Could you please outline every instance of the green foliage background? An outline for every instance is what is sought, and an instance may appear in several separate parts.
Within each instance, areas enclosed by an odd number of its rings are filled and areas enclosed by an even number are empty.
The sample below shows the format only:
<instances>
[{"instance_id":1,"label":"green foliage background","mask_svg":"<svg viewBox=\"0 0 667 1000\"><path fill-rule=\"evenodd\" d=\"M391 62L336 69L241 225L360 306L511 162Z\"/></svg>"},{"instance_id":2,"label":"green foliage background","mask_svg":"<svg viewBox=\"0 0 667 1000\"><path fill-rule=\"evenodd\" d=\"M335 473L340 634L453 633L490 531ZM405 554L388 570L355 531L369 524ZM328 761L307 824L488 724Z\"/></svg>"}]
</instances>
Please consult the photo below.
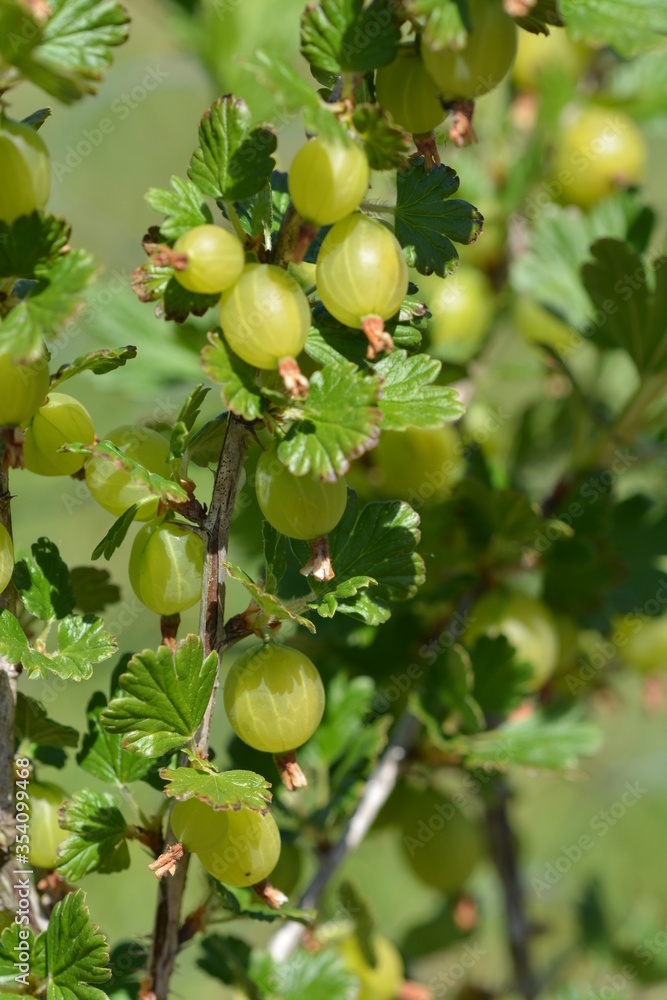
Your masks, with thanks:
<instances>
[{"instance_id":1,"label":"green foliage background","mask_svg":"<svg viewBox=\"0 0 667 1000\"><path fill-rule=\"evenodd\" d=\"M72 338L62 348L62 361L96 347L136 343L143 361L98 380L85 374L77 384L77 395L90 410L99 431L149 415L175 416L186 386L201 378L197 355L205 340L203 325L192 322L178 328L157 323L129 290L130 262L141 263L138 237L155 219L143 196L148 187L167 187L171 173L184 175L202 108L224 91L244 95L255 115L275 122L279 135L278 167L285 170L303 135L298 117L287 121L240 63L262 45L304 67L296 49L302 0L258 0L209 8L209 19L195 30L168 0L126 0L134 23L129 43L117 52L115 69L101 87L100 96L58 113L44 128L56 173L50 210L72 220L75 246L86 246L104 265L104 274L91 293L90 308L71 329ZM535 937L538 964L553 962L580 932L575 924L577 909L596 879L602 885L610 932L642 934L641 925L667 927L667 856L663 846L667 823L667 775L663 717L645 716L639 682L631 676L614 683L615 703L600 698L592 713L607 737L602 752L584 764L576 779L542 773L517 775L515 813L526 879L542 878L546 866L558 860L600 810L609 809L629 782L647 790L618 826L595 840L595 848L538 899L528 889L528 903L548 933ZM373 900L379 925L409 954L420 927L438 914L441 898L417 881L402 861L394 829L383 829L372 835L342 869ZM108 526L108 517L75 481L15 476L15 534L19 553L35 539L35 525L57 543L70 567L89 561L91 540L101 538ZM139 939L151 926L156 887L142 848L132 842L133 870L110 879L96 874L81 879L92 914L110 940ZM503 318L495 340L485 351L481 379L488 400L501 404L535 391L535 353L517 340ZM481 937L483 980L494 986L506 976L504 920L497 883L488 861L476 871L471 887L486 913ZM123 602L112 609L106 625L119 636L121 652L156 643L156 619L133 598L126 575L127 548L113 555L108 568L123 592ZM447 160L462 176L461 196L475 202L480 193L469 161L483 156L503 95L501 89L479 108L478 132L483 138L478 152L447 150ZM89 688L71 685L59 692L53 682L40 682L29 691L44 702L53 718L83 730ZM651 151L646 200L661 210L663 228L667 215L663 167L667 156L667 109L646 128ZM174 995L219 998L222 989L194 966L194 949L184 951L174 983ZM237 531L230 559L251 572L259 567L261 539ZM62 783L71 794L84 784L102 792L105 786L70 765L62 773L42 766L39 776ZM427 982L457 960L457 947L413 966L414 973ZM12 109L16 118L43 103L43 97L26 86L18 93ZM243 611L248 599L239 584L230 585L229 614ZM237 931L259 943L270 935L268 926L244 923ZM213 744L226 745L225 714L217 711ZM667 500L663 463L661 479L646 483L653 494ZM194 610L184 616L183 634L197 629ZM113 667L103 664L95 670L101 688ZM607 392L612 397L623 371L611 372ZM201 886L193 878L185 904L193 903ZM212 415L218 408L212 398L203 411ZM643 994L657 999L665 985ZM211 477L198 469L202 484ZM540 470L546 480L554 469Z\"/></svg>"}]
</instances>

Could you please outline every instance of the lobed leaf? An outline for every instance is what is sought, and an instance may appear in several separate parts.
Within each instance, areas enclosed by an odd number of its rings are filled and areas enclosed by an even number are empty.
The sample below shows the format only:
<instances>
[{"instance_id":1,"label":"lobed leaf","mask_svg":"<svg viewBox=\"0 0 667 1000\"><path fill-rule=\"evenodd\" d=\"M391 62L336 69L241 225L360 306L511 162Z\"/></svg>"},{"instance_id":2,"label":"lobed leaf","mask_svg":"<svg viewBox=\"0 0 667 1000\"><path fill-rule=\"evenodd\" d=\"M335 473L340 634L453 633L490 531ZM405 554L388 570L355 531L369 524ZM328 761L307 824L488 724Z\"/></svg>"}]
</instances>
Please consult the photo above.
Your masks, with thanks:
<instances>
[{"instance_id":1,"label":"lobed leaf","mask_svg":"<svg viewBox=\"0 0 667 1000\"><path fill-rule=\"evenodd\" d=\"M197 226L213 223L213 216L204 197L198 187L191 181L172 176L171 181L172 191L152 187L146 194L146 200L152 209L166 217L160 225L160 233L172 245L181 236Z\"/></svg>"},{"instance_id":2,"label":"lobed leaf","mask_svg":"<svg viewBox=\"0 0 667 1000\"><path fill-rule=\"evenodd\" d=\"M201 357L202 368L209 379L219 385L223 404L234 413L249 421L256 419L262 415L266 407L266 402L257 383L256 371L228 348L221 334L215 331L209 333L210 346L204 347Z\"/></svg>"},{"instance_id":3,"label":"lobed leaf","mask_svg":"<svg viewBox=\"0 0 667 1000\"><path fill-rule=\"evenodd\" d=\"M163 644L156 653L146 650L131 659L126 672L121 675L119 683L125 696L112 699L109 705L101 714L102 725L111 733L122 735L122 746L143 756L155 758L184 745L193 737L203 717L212 691L218 668L218 656L213 652L204 660L203 646L198 636L190 635L178 643L174 654Z\"/></svg>"},{"instance_id":4,"label":"lobed leaf","mask_svg":"<svg viewBox=\"0 0 667 1000\"><path fill-rule=\"evenodd\" d=\"M397 172L397 201L395 215L395 236L406 251L407 262L423 274L436 273L442 277L456 269L459 257L453 242L465 244L474 243L480 233L483 221L482 215L474 206L463 200L450 198L458 189L459 179L453 169L442 165L425 171L423 157L410 161L407 169Z\"/></svg>"},{"instance_id":5,"label":"lobed leaf","mask_svg":"<svg viewBox=\"0 0 667 1000\"><path fill-rule=\"evenodd\" d=\"M202 118L199 127L199 147L192 156L187 175L206 196L225 201L243 200L257 194L268 181L275 166L272 155L278 144L273 126L265 125L252 126L250 111L243 100L235 100L232 95L226 95L216 100Z\"/></svg>"},{"instance_id":6,"label":"lobed leaf","mask_svg":"<svg viewBox=\"0 0 667 1000\"><path fill-rule=\"evenodd\" d=\"M409 357L404 350L396 350L391 354L381 359L374 367L382 382L381 396L379 404L382 415L382 430L404 430L410 427L435 428L447 421L457 420L464 414L464 408L456 392L453 388L432 384L441 372L441 362L422 354Z\"/></svg>"},{"instance_id":7,"label":"lobed leaf","mask_svg":"<svg viewBox=\"0 0 667 1000\"><path fill-rule=\"evenodd\" d=\"M251 771L231 770L220 773L184 767L175 769L163 768L160 776L168 783L164 790L167 796L183 801L193 797L205 802L217 810L231 808L235 810L246 808L265 813L271 800L270 785L262 776Z\"/></svg>"},{"instance_id":8,"label":"lobed leaf","mask_svg":"<svg viewBox=\"0 0 667 1000\"><path fill-rule=\"evenodd\" d=\"M74 610L75 599L68 568L60 556L57 546L47 538L43 537L31 546L32 556L21 560L16 564L14 574L14 583L24 606L29 613L44 621L50 621L64 618Z\"/></svg>"},{"instance_id":9,"label":"lobed leaf","mask_svg":"<svg viewBox=\"0 0 667 1000\"><path fill-rule=\"evenodd\" d=\"M60 875L67 880L77 881L94 870L103 873L117 872L129 868L130 860L126 837L128 830L127 823L111 795L86 789L74 793L72 798L64 803L59 813L59 825L73 834L59 844L57 869Z\"/></svg>"},{"instance_id":10,"label":"lobed leaf","mask_svg":"<svg viewBox=\"0 0 667 1000\"><path fill-rule=\"evenodd\" d=\"M350 362L327 365L312 375L308 396L301 404L295 403L293 410L293 422L278 447L278 457L294 475L311 475L330 482L347 471L350 461L375 446L379 438L380 410L377 405L381 382L374 376L365 376Z\"/></svg>"},{"instance_id":11,"label":"lobed leaf","mask_svg":"<svg viewBox=\"0 0 667 1000\"><path fill-rule=\"evenodd\" d=\"M46 935L46 957L48 984L46 1000L106 1000L106 994L95 986L110 979L111 973L107 966L109 955L105 937L91 921L88 909L85 904L86 894L82 889L67 894L52 910Z\"/></svg>"}]
</instances>

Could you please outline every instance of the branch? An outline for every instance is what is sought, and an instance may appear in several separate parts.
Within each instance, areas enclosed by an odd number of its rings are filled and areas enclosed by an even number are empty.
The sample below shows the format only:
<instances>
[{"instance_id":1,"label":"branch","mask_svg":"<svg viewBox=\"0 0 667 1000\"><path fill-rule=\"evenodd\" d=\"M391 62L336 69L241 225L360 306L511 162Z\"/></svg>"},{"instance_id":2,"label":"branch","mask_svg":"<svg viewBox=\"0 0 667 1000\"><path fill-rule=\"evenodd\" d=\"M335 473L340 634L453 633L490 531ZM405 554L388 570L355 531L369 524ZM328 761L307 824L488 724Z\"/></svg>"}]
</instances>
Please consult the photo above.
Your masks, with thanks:
<instances>
[{"instance_id":1,"label":"branch","mask_svg":"<svg viewBox=\"0 0 667 1000\"><path fill-rule=\"evenodd\" d=\"M203 529L206 549L205 554L200 619L200 632L207 656L212 650L221 651L225 643L224 612L226 585L226 574L223 566L227 556L228 542L238 485L245 458L249 429L230 413L215 479L210 508ZM166 1000L169 990L169 983L179 947L179 930L181 903L185 886L189 855L179 861L174 877L160 879L158 901L152 947L148 967L147 997L152 995L157 1000ZM219 682L219 668L206 712L195 737L196 746L202 757L207 757L211 723ZM176 841L169 829L163 849ZM183 755L180 765L185 766L188 759Z\"/></svg>"},{"instance_id":2,"label":"branch","mask_svg":"<svg viewBox=\"0 0 667 1000\"><path fill-rule=\"evenodd\" d=\"M21 667L0 656L0 907L13 912L16 908L16 900L13 887L14 879L13 847L15 838L14 811L15 770L14 765L14 732L17 678ZM11 500L8 471L2 464L2 456L0 456L0 522L12 538ZM0 595L0 609L16 612L16 592L11 582Z\"/></svg>"},{"instance_id":3,"label":"branch","mask_svg":"<svg viewBox=\"0 0 667 1000\"><path fill-rule=\"evenodd\" d=\"M537 990L531 964L529 950L530 928L525 910L525 904L519 874L516 850L517 839L511 827L507 809L507 803L510 793L505 780L498 776L489 787L486 805L486 815L490 853L503 887L509 943L514 971L515 987L521 996L531 1000L536 996Z\"/></svg>"},{"instance_id":4,"label":"branch","mask_svg":"<svg viewBox=\"0 0 667 1000\"><path fill-rule=\"evenodd\" d=\"M416 738L421 724L407 711L397 723L391 741L367 782L366 787L354 813L349 820L340 839L321 859L318 870L297 904L300 909L309 909L315 907L328 883L349 852L355 850L365 837L379 812L391 793L398 779L400 766ZM298 946L304 929L301 924L287 921L269 943L268 949L275 961L285 961Z\"/></svg>"}]
</instances>

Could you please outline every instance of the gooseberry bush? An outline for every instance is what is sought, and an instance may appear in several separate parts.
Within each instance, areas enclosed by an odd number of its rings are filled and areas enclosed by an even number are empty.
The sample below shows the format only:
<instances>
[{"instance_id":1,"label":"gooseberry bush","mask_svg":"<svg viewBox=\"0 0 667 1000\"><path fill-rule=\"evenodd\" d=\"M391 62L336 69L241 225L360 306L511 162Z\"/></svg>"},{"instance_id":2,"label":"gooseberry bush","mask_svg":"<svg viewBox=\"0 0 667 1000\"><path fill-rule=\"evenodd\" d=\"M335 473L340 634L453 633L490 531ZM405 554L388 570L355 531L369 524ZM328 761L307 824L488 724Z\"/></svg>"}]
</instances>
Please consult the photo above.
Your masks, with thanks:
<instances>
[{"instance_id":1,"label":"gooseberry bush","mask_svg":"<svg viewBox=\"0 0 667 1000\"><path fill-rule=\"evenodd\" d=\"M242 85L229 94L226 76L195 127L189 165L146 195L154 222L138 239L131 287L180 386L173 330L197 352L202 373L170 418L131 423L82 403L76 391L107 376L152 378L148 346L109 308L119 340L70 358L67 334L100 275L65 218L52 214L49 142L70 105L93 96L130 30L129 15L115 0L0 0L0 996L76 1000L207 995L201 972L232 997L331 1000L425 1000L442 996L580 1000L613 983L616 997L667 979L665 961L643 962L640 938L662 923L655 900L618 934L595 882L576 881L578 898L559 897L562 927L541 898L565 876L561 866L523 868L525 818L516 826L512 796L525 814L549 777L584 773L603 742L602 709L619 712L627 678L638 675L647 712L661 712L667 646L661 558L667 557L664 450L667 403L667 287L658 220L640 186L651 171L645 135L665 113L665 10L649 0L626 6L604 0L314 0L303 7L298 40L304 72L269 45L224 68L303 127L300 148L291 150L283 129L254 117ZM163 6L214 79L244 5L164 0ZM69 479L108 514L106 534L90 540L91 566L67 566L67 538L47 538L50 502ZM145 614L143 646L127 649L111 624L121 593L99 562L119 557ZM94 874L120 899L128 929L145 905L149 869L153 915L141 931L110 941L97 923ZM51 716L41 699L92 682L83 736L60 701ZM29 82L56 103L21 120L11 112L17 88ZM39 483L43 525L21 514L33 481ZM488 928L501 912L502 945L486 964ZM536 948L538 929L556 943Z\"/></svg>"}]
</instances>

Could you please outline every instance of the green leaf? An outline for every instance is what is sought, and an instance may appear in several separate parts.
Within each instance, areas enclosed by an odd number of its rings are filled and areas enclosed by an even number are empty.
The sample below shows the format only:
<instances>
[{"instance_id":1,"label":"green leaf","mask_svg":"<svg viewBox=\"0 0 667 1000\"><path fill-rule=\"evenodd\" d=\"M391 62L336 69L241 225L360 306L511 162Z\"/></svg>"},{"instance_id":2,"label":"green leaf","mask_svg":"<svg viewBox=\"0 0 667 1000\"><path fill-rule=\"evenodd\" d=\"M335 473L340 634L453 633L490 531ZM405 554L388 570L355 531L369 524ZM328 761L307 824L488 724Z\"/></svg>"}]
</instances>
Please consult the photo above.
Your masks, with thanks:
<instances>
[{"instance_id":1,"label":"green leaf","mask_svg":"<svg viewBox=\"0 0 667 1000\"><path fill-rule=\"evenodd\" d=\"M533 667L528 663L517 662L515 649L502 634L494 638L487 636L480 637L470 655L472 662L474 678L473 696L486 716L498 718L508 714L525 700L527 688L534 675Z\"/></svg>"},{"instance_id":2,"label":"green leaf","mask_svg":"<svg viewBox=\"0 0 667 1000\"><path fill-rule=\"evenodd\" d=\"M104 628L101 620L92 615L80 616L67 616L59 622L57 637L57 650L52 652L43 652L33 648L28 649L22 653L22 663L29 677L38 676L46 679L48 670L65 679L80 680L90 678L94 664L106 660L118 650L117 642Z\"/></svg>"},{"instance_id":3,"label":"green leaf","mask_svg":"<svg viewBox=\"0 0 667 1000\"><path fill-rule=\"evenodd\" d=\"M271 800L270 785L262 776L251 771L231 770L220 773L199 770L192 768L180 767L176 769L163 768L160 775L168 783L163 791L168 796L182 801L193 797L208 803L215 809L240 808L247 808L265 813Z\"/></svg>"},{"instance_id":4,"label":"green leaf","mask_svg":"<svg viewBox=\"0 0 667 1000\"><path fill-rule=\"evenodd\" d=\"M259 418L266 408L266 402L261 393L257 380L255 369L243 361L228 348L221 335L215 331L208 334L211 345L203 348L201 360L202 368L209 379L221 386L220 390L223 403L229 410L249 421Z\"/></svg>"},{"instance_id":5,"label":"green leaf","mask_svg":"<svg viewBox=\"0 0 667 1000\"><path fill-rule=\"evenodd\" d=\"M199 414L203 402L210 389L199 384L191 392L183 404L171 431L169 460L180 459L185 454L188 447L189 434Z\"/></svg>"},{"instance_id":6,"label":"green leaf","mask_svg":"<svg viewBox=\"0 0 667 1000\"><path fill-rule=\"evenodd\" d=\"M227 425L227 414L221 414L206 423L189 437L187 443L187 459L202 467L208 467L212 465L217 465L224 441Z\"/></svg>"},{"instance_id":7,"label":"green leaf","mask_svg":"<svg viewBox=\"0 0 667 1000\"><path fill-rule=\"evenodd\" d=\"M656 47L667 34L667 9L661 0L575 0L561 0L559 6L568 28L569 33L575 41L582 41L596 48L611 46L622 56L629 57L642 51Z\"/></svg>"},{"instance_id":8,"label":"green leaf","mask_svg":"<svg viewBox=\"0 0 667 1000\"><path fill-rule=\"evenodd\" d=\"M92 697L87 706L88 732L84 737L81 749L77 755L77 761L84 770L103 781L123 785L139 780L146 776L152 767L151 760L123 749L120 735L110 732L102 725L101 718L102 713L107 707L107 700L104 694L98 691Z\"/></svg>"},{"instance_id":9,"label":"green leaf","mask_svg":"<svg viewBox=\"0 0 667 1000\"><path fill-rule=\"evenodd\" d=\"M3 0L0 10L0 53L5 63L15 66L24 77L64 103L69 103L97 90L97 83L111 63L111 48L125 42L129 17L121 5L110 0L51 0L49 7L51 15L42 26L24 3L14 0Z\"/></svg>"},{"instance_id":10,"label":"green leaf","mask_svg":"<svg viewBox=\"0 0 667 1000\"><path fill-rule=\"evenodd\" d=\"M393 121L386 111L377 105L365 104L358 104L355 108L352 121L355 129L362 139L367 159L372 170L391 170L404 168L411 143L405 131Z\"/></svg>"},{"instance_id":11,"label":"green leaf","mask_svg":"<svg viewBox=\"0 0 667 1000\"><path fill-rule=\"evenodd\" d=\"M484 562L496 566L515 564L520 558L524 546L533 547L538 539L542 521L540 513L525 494L517 490L493 489L482 481L468 477L457 486L453 500L454 516L459 525L465 528L471 543L478 553L484 553Z\"/></svg>"},{"instance_id":12,"label":"green leaf","mask_svg":"<svg viewBox=\"0 0 667 1000\"><path fill-rule=\"evenodd\" d=\"M430 739L436 746L442 745L443 733L460 731L475 732L485 728L485 721L480 707L473 695L474 674L468 653L461 646L455 646L447 650L434 669L428 671L424 685L410 696L410 710L424 723Z\"/></svg>"},{"instance_id":13,"label":"green leaf","mask_svg":"<svg viewBox=\"0 0 667 1000\"><path fill-rule=\"evenodd\" d=\"M433 384L441 372L441 362L422 354L409 357L405 351L397 350L383 358L373 367L383 381L379 406L382 414L381 429L402 431L409 427L436 428L445 422L458 419L465 411L455 389Z\"/></svg>"},{"instance_id":14,"label":"green leaf","mask_svg":"<svg viewBox=\"0 0 667 1000\"><path fill-rule=\"evenodd\" d=\"M56 259L66 245L70 236L71 228L65 219L56 217L36 211L29 215L20 216L11 224L0 220L0 278L12 278L33 279L37 278L36 269L47 266L50 261Z\"/></svg>"},{"instance_id":15,"label":"green leaf","mask_svg":"<svg viewBox=\"0 0 667 1000\"><path fill-rule=\"evenodd\" d=\"M333 818L343 818L352 811L363 789L365 781L386 744L389 719L385 714L373 710L377 687L370 677L348 678L342 670L327 683L327 698L323 720L311 739L298 753L303 765L320 775L325 767L328 771L327 785L329 794L327 805L323 807L315 789L304 792L306 804L313 809L312 821L324 825L324 816L329 824Z\"/></svg>"},{"instance_id":16,"label":"green leaf","mask_svg":"<svg viewBox=\"0 0 667 1000\"><path fill-rule=\"evenodd\" d=\"M550 27L564 27L564 22L559 11L559 0L537 0L527 15L515 18L518 25L533 33L549 34Z\"/></svg>"},{"instance_id":17,"label":"green leaf","mask_svg":"<svg viewBox=\"0 0 667 1000\"><path fill-rule=\"evenodd\" d=\"M156 302L155 315L160 319L182 323L191 315L202 316L218 303L220 296L199 294L188 291L175 279L173 268L149 262L135 269L132 276L132 289L142 303Z\"/></svg>"},{"instance_id":18,"label":"green leaf","mask_svg":"<svg viewBox=\"0 0 667 1000\"><path fill-rule=\"evenodd\" d=\"M188 176L203 193L213 198L228 201L244 200L258 193L268 181L275 166L272 154L278 145L273 127L266 125L253 126L250 111L243 100L236 100L229 94L216 100L202 118L199 127L199 137L200 145L193 155L188 170Z\"/></svg>"},{"instance_id":19,"label":"green leaf","mask_svg":"<svg viewBox=\"0 0 667 1000\"><path fill-rule=\"evenodd\" d=\"M161 646L156 653L146 650L130 659L127 672L120 676L120 687L126 696L112 699L107 709L102 712L101 722L109 732L122 735L122 746L146 757L158 757L187 743L194 735L203 717L213 688L218 666L217 654L211 653L205 660L201 640L196 636L190 635L176 645L175 655L165 646Z\"/></svg>"},{"instance_id":20,"label":"green leaf","mask_svg":"<svg viewBox=\"0 0 667 1000\"><path fill-rule=\"evenodd\" d=\"M410 161L408 168L397 173L397 201L395 215L395 235L406 252L408 263L424 274L436 273L442 277L456 269L458 254L452 241L464 244L474 243L481 230L483 217L475 207L465 201L451 197L458 189L459 179L453 169L442 165L425 171L423 157Z\"/></svg>"},{"instance_id":21,"label":"green leaf","mask_svg":"<svg viewBox=\"0 0 667 1000\"><path fill-rule=\"evenodd\" d=\"M14 575L14 583L24 606L29 613L44 621L62 619L73 611L75 602L68 569L61 557L57 546L47 538L43 537L31 546L32 557L21 560L16 564Z\"/></svg>"},{"instance_id":22,"label":"green leaf","mask_svg":"<svg viewBox=\"0 0 667 1000\"><path fill-rule=\"evenodd\" d=\"M363 0L320 0L320 2L308 4L302 16L301 27L301 52L313 69L336 76L343 72L364 73L389 64L394 60L400 39L400 29L390 3L385 0L375 0L365 7Z\"/></svg>"},{"instance_id":23,"label":"green leaf","mask_svg":"<svg viewBox=\"0 0 667 1000\"><path fill-rule=\"evenodd\" d=\"M264 561L265 565L265 593L270 594L275 594L286 570L286 554L287 542L286 537L275 530L267 521L263 519L262 524Z\"/></svg>"},{"instance_id":24,"label":"green leaf","mask_svg":"<svg viewBox=\"0 0 667 1000\"><path fill-rule=\"evenodd\" d=\"M62 450L79 454L89 455L112 463L114 467L129 474L134 482L145 487L148 493L168 505L172 504L177 505L184 503L188 500L188 495L185 489L177 483L150 472L107 439L95 444L83 444L75 443L64 446Z\"/></svg>"},{"instance_id":25,"label":"green leaf","mask_svg":"<svg viewBox=\"0 0 667 1000\"><path fill-rule=\"evenodd\" d=\"M17 953L21 944L21 950L27 950L29 955L28 964L30 968L30 975L36 979L46 979L46 963L45 958L46 934L41 932L36 939L31 928L26 928L19 937L20 924L14 922L3 930L0 940L0 987L17 987L17 981ZM0 994L4 1000L10 1000L17 995L4 991ZM27 932L27 937L23 935Z\"/></svg>"},{"instance_id":26,"label":"green leaf","mask_svg":"<svg viewBox=\"0 0 667 1000\"><path fill-rule=\"evenodd\" d=\"M328 538L332 564L336 575L332 581L320 582L310 579L315 598L310 604L323 617L332 617L337 610L376 626L390 617L392 604L412 597L424 580L424 563L415 550L420 538L418 515L405 503L398 501L368 503L360 512L356 493L349 491L345 514ZM311 554L305 543L291 542L298 559L304 564Z\"/></svg>"},{"instance_id":27,"label":"green leaf","mask_svg":"<svg viewBox=\"0 0 667 1000\"><path fill-rule=\"evenodd\" d=\"M83 251L77 250L59 256L53 261L35 268L36 283L30 287L22 300L0 322L0 352L9 349L13 359L37 360L43 353L43 338L54 337L63 323L80 303L84 291L96 269L92 256Z\"/></svg>"},{"instance_id":28,"label":"green leaf","mask_svg":"<svg viewBox=\"0 0 667 1000\"><path fill-rule=\"evenodd\" d=\"M127 535L129 529L135 518L140 506L138 502L131 506L118 518L113 523L106 534L94 549L91 555L91 560L97 560L103 555L105 559L109 560L115 551L121 546Z\"/></svg>"},{"instance_id":29,"label":"green leaf","mask_svg":"<svg viewBox=\"0 0 667 1000\"><path fill-rule=\"evenodd\" d=\"M595 242L591 248L593 263L585 264L582 269L582 277L587 290L602 319L595 327L595 339L606 345L619 346L628 352L642 377L667 368L667 257L659 257L653 261L655 272L655 290L650 290L648 273L640 257L625 243L618 240L605 239Z\"/></svg>"},{"instance_id":30,"label":"green leaf","mask_svg":"<svg viewBox=\"0 0 667 1000\"><path fill-rule=\"evenodd\" d=\"M593 756L602 744L602 733L598 726L593 723L581 721L570 715L549 715L538 710L529 719L516 723L509 722L494 730L468 737L459 737L449 742L449 748L463 755L465 766L469 768L492 765L501 772L514 765L551 770L570 770L576 768L581 757Z\"/></svg>"},{"instance_id":31,"label":"green leaf","mask_svg":"<svg viewBox=\"0 0 667 1000\"><path fill-rule=\"evenodd\" d=\"M332 483L349 468L349 461L375 446L379 438L378 425L381 415L377 405L380 388L379 379L361 374L352 363L329 364L311 376L309 395L303 402L294 404L294 421L278 448L278 457L294 475L308 474Z\"/></svg>"},{"instance_id":32,"label":"green leaf","mask_svg":"<svg viewBox=\"0 0 667 1000\"><path fill-rule=\"evenodd\" d=\"M101 349L76 358L74 361L61 366L51 379L50 389L53 390L60 387L67 380L85 371L89 371L97 375L105 374L125 365L127 361L135 358L137 353L136 347L130 345L114 349Z\"/></svg>"},{"instance_id":33,"label":"green leaf","mask_svg":"<svg viewBox=\"0 0 667 1000\"><path fill-rule=\"evenodd\" d=\"M251 970L253 979L259 987L261 996L278 996L283 1000L350 1000L359 995L359 981L345 965L340 955L334 949L325 949L316 954L310 954L304 951L295 953L286 960L279 963L267 956L263 960L259 969L259 962L255 962ZM275 983L279 983L279 994L275 992Z\"/></svg>"},{"instance_id":34,"label":"green leaf","mask_svg":"<svg viewBox=\"0 0 667 1000\"><path fill-rule=\"evenodd\" d=\"M644 204L635 196L624 195L604 200L586 215L574 207L563 208L551 205L541 213L528 233L530 240L529 249L519 256L513 264L510 273L510 281L516 290L536 300L564 319L575 329L586 331L594 312L590 299L581 280L581 266L591 259L590 246L598 239L608 237L625 240L644 211Z\"/></svg>"},{"instance_id":35,"label":"green leaf","mask_svg":"<svg viewBox=\"0 0 667 1000\"><path fill-rule=\"evenodd\" d=\"M196 185L191 181L172 176L171 181L172 191L152 187L146 194L146 200L152 209L166 217L160 225L160 233L172 244L181 236L197 226L213 223L213 217L205 199Z\"/></svg>"},{"instance_id":36,"label":"green leaf","mask_svg":"<svg viewBox=\"0 0 667 1000\"><path fill-rule=\"evenodd\" d=\"M353 330L343 326L326 312L319 303L313 310L311 327L304 351L314 360L323 366L334 363L343 363L348 360L361 368L370 368L366 356L368 342L359 330ZM420 346L422 338L421 332L412 323L414 317L402 309L398 321L385 322L385 328L391 335L395 346L414 350Z\"/></svg>"},{"instance_id":37,"label":"green leaf","mask_svg":"<svg viewBox=\"0 0 667 1000\"><path fill-rule=\"evenodd\" d=\"M30 756L34 756L34 751L38 746L59 747L73 747L77 745L79 735L76 729L61 724L49 718L45 708L40 702L18 691L17 698L15 720L15 737L24 753Z\"/></svg>"},{"instance_id":38,"label":"green leaf","mask_svg":"<svg viewBox=\"0 0 667 1000\"><path fill-rule=\"evenodd\" d=\"M110 582L109 570L88 566L70 568L70 580L74 593L75 607L84 614L95 614L101 612L108 606L118 603L120 599L120 590L118 586Z\"/></svg>"},{"instance_id":39,"label":"green leaf","mask_svg":"<svg viewBox=\"0 0 667 1000\"><path fill-rule=\"evenodd\" d=\"M314 624L308 619L293 610L272 593L266 592L260 584L254 582L241 568L225 562L224 567L229 577L241 583L252 597L251 607L245 612L243 617L246 621L252 617L252 627L257 630L266 625L287 620L292 620L305 627L313 634L316 630ZM303 602L299 602L299 606L303 608Z\"/></svg>"},{"instance_id":40,"label":"green leaf","mask_svg":"<svg viewBox=\"0 0 667 1000\"><path fill-rule=\"evenodd\" d=\"M261 85L273 94L276 102L288 116L303 110L305 129L330 140L349 141L346 129L339 121L329 105L324 102L310 85L288 62L260 49L255 52L255 63L245 65L256 77Z\"/></svg>"},{"instance_id":41,"label":"green leaf","mask_svg":"<svg viewBox=\"0 0 667 1000\"><path fill-rule=\"evenodd\" d=\"M12 613L4 609L0 614L0 656L4 657L11 663L19 663L24 655L29 651L29 644L18 621Z\"/></svg>"},{"instance_id":42,"label":"green leaf","mask_svg":"<svg viewBox=\"0 0 667 1000\"><path fill-rule=\"evenodd\" d=\"M128 846L125 839L128 832L127 823L111 795L85 789L79 791L61 807L59 818L60 826L73 833L58 846L58 873L67 880L78 881L85 875L95 871L106 873L121 871L129 867L130 861Z\"/></svg>"},{"instance_id":43,"label":"green leaf","mask_svg":"<svg viewBox=\"0 0 667 1000\"><path fill-rule=\"evenodd\" d=\"M70 893L53 908L46 934L46 954L48 979L47 1000L106 1000L106 994L91 984L102 984L110 978L111 972L107 967L109 955L105 937L98 932L97 926L90 921L89 911L85 904L86 894L82 889Z\"/></svg>"}]
</instances>

